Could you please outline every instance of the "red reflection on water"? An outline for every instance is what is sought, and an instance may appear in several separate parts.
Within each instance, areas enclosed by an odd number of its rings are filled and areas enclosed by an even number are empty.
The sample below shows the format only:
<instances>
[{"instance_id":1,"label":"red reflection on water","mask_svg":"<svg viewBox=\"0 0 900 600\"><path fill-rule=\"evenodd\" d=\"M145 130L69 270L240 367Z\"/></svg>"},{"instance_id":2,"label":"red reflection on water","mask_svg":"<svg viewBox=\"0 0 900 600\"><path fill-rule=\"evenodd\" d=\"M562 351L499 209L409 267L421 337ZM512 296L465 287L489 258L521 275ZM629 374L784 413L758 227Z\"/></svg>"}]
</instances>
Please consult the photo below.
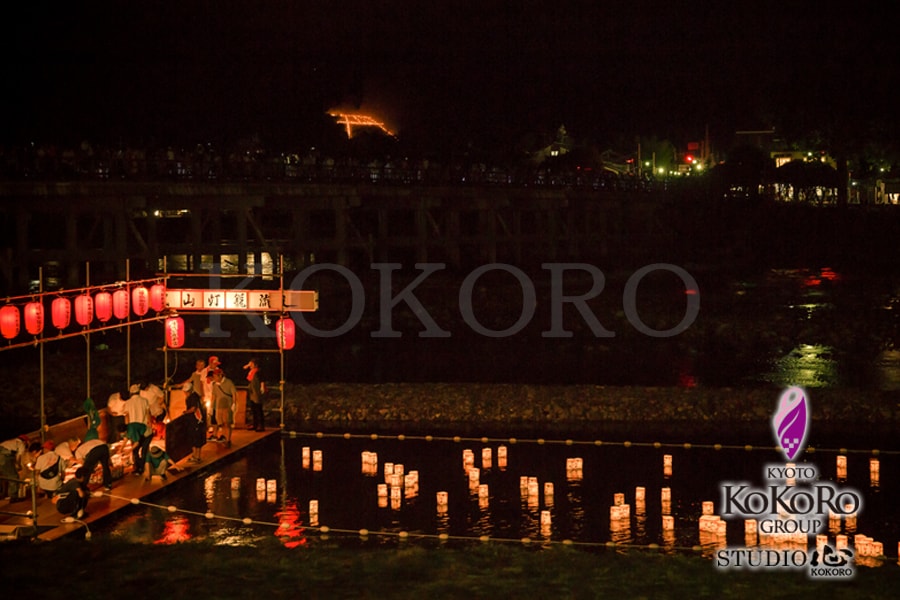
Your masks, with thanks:
<instances>
[{"instance_id":1,"label":"red reflection on water","mask_svg":"<svg viewBox=\"0 0 900 600\"><path fill-rule=\"evenodd\" d=\"M295 501L289 501L282 511L275 513L279 524L275 534L287 548L293 548L307 544L307 539L304 534L305 529L302 526L302 522L300 518L300 514Z\"/></svg>"},{"instance_id":2,"label":"red reflection on water","mask_svg":"<svg viewBox=\"0 0 900 600\"><path fill-rule=\"evenodd\" d=\"M804 286L809 287L815 287L821 285L823 281L835 282L840 280L842 276L829 267L823 267L818 273L809 275L806 276L803 281Z\"/></svg>"},{"instance_id":3,"label":"red reflection on water","mask_svg":"<svg viewBox=\"0 0 900 600\"><path fill-rule=\"evenodd\" d=\"M189 520L184 516L175 516L166 521L160 537L153 542L155 544L163 544L168 545L188 541L193 537L189 530Z\"/></svg>"}]
</instances>

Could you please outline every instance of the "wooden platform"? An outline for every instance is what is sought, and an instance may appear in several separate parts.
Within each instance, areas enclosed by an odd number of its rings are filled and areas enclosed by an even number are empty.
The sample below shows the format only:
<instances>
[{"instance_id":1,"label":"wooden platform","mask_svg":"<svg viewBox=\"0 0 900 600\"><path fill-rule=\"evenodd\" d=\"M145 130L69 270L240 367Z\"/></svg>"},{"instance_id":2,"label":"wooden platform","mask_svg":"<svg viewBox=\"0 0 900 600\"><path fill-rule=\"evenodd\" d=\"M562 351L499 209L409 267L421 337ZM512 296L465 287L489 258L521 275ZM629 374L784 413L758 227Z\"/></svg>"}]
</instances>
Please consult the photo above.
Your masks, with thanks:
<instances>
[{"instance_id":1,"label":"wooden platform","mask_svg":"<svg viewBox=\"0 0 900 600\"><path fill-rule=\"evenodd\" d=\"M250 431L243 428L234 428L231 447L208 441L202 451L203 462L198 464L188 463L187 457L179 461L168 472L166 482L157 476L147 483L143 477L135 476L128 470L122 478L113 482L112 490L106 493L101 486L92 486L93 496L87 504L87 515L82 521L88 524L104 518L130 505L133 498L144 498L187 477L193 476L212 467L266 437L280 434L279 428L270 428L263 432ZM55 540L84 528L81 523L62 523L63 517L48 498L38 498L37 505L38 540L46 541ZM30 535L31 517L0 514L0 532L10 537L15 536L17 529L19 537ZM25 513L32 510L32 501L30 495L26 500L11 504L5 500L0 503L0 512Z\"/></svg>"}]
</instances>

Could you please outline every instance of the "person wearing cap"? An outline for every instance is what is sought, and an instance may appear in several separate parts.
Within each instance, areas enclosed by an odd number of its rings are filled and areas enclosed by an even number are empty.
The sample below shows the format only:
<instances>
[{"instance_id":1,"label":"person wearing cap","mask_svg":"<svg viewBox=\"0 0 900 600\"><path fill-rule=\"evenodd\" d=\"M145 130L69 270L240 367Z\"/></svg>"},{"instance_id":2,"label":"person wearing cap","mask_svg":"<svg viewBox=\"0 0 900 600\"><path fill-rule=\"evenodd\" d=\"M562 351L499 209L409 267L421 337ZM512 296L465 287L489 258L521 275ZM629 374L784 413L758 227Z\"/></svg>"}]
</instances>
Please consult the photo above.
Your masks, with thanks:
<instances>
[{"instance_id":1,"label":"person wearing cap","mask_svg":"<svg viewBox=\"0 0 900 600\"><path fill-rule=\"evenodd\" d=\"M15 438L0 443L0 484L2 491L0 498L6 497L7 493L12 503L24 499L19 497L19 480L23 471L28 463L34 460L40 452L41 446L36 441L33 445L27 435L21 435Z\"/></svg>"},{"instance_id":2,"label":"person wearing cap","mask_svg":"<svg viewBox=\"0 0 900 600\"><path fill-rule=\"evenodd\" d=\"M69 462L57 453L55 443L51 440L49 440L42 445L42 453L34 460L34 470L39 488L47 495L52 497L58 490L63 482L63 477Z\"/></svg>"},{"instance_id":3,"label":"person wearing cap","mask_svg":"<svg viewBox=\"0 0 900 600\"><path fill-rule=\"evenodd\" d=\"M130 389L131 396L125 403L124 410L126 418L126 436L132 443L133 475L138 476L143 474L145 462L154 430L151 428L149 402L145 397L140 394L140 384L133 384Z\"/></svg>"}]
</instances>

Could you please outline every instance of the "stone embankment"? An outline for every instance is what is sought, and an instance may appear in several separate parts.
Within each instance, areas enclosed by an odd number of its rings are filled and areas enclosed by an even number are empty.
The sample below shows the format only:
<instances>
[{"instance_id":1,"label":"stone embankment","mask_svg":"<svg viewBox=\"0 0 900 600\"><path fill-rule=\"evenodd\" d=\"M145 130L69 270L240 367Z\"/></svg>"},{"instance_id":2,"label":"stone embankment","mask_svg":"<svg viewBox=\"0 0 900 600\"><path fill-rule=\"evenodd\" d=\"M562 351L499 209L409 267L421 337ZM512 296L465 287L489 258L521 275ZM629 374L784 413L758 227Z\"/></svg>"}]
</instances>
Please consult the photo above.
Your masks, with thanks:
<instances>
[{"instance_id":1,"label":"stone embankment","mask_svg":"<svg viewBox=\"0 0 900 600\"><path fill-rule=\"evenodd\" d=\"M318 384L285 386L285 427L292 430L415 431L424 433L463 430L470 433L510 431L580 435L628 435L636 441L643 434L680 439L686 435L718 438L722 443L771 443L771 421L782 389L760 389L645 387L499 385L495 384L402 384ZM807 389L812 415L812 431L827 435L900 432L900 395L896 392L864 392L856 390L825 390ZM278 408L274 393L268 408Z\"/></svg>"}]
</instances>

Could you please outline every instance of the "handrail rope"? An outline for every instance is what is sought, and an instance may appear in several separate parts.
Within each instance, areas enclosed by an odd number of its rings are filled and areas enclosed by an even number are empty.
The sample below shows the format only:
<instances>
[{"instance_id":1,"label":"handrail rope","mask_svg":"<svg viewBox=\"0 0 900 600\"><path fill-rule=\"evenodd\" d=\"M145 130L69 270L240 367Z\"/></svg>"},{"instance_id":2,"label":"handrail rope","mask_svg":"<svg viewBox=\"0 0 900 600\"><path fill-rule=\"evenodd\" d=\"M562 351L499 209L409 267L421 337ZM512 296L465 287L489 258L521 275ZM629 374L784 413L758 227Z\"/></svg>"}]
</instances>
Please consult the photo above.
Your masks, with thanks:
<instances>
[{"instance_id":1,"label":"handrail rope","mask_svg":"<svg viewBox=\"0 0 900 600\"><path fill-rule=\"evenodd\" d=\"M719 548L721 543L698 544L691 546L663 545L656 543L640 544L611 541L603 542L578 541L569 539L557 540L524 536L520 538L495 537L487 535L474 536L454 535L444 533L432 534L404 531L373 531L364 528L359 530L329 527L324 525L312 526L303 524L303 530L316 532L321 535L323 540L330 534L355 535L364 539L370 536L392 538L396 538L400 541L419 540L431 540L441 542L451 541L513 544L549 546L565 546L587 548L601 548L658 552L660 551L701 554L707 550ZM256 525L284 529L289 525L260 520L222 515L210 511L202 512L180 508L173 505L164 505L148 502L135 497L130 498L103 492L102 495L126 501L134 505L142 505L172 513L179 513L226 521L237 522L247 525ZM867 557L883 562L900 562L900 558L882 555L878 557ZM759 548L766 549L763 544Z\"/></svg>"},{"instance_id":2,"label":"handrail rope","mask_svg":"<svg viewBox=\"0 0 900 600\"><path fill-rule=\"evenodd\" d=\"M282 435L290 438L313 437L318 439L329 438L357 439L411 441L423 441L430 442L437 441L487 443L527 444L579 446L607 446L668 448L758 451L756 450L781 451L777 446L694 443L687 442L681 443L590 440L531 438L515 438L452 436L419 435L354 434L349 433L301 432L292 431L282 431ZM807 447L804 453L829 452L845 454L900 455L900 450L833 448Z\"/></svg>"}]
</instances>

